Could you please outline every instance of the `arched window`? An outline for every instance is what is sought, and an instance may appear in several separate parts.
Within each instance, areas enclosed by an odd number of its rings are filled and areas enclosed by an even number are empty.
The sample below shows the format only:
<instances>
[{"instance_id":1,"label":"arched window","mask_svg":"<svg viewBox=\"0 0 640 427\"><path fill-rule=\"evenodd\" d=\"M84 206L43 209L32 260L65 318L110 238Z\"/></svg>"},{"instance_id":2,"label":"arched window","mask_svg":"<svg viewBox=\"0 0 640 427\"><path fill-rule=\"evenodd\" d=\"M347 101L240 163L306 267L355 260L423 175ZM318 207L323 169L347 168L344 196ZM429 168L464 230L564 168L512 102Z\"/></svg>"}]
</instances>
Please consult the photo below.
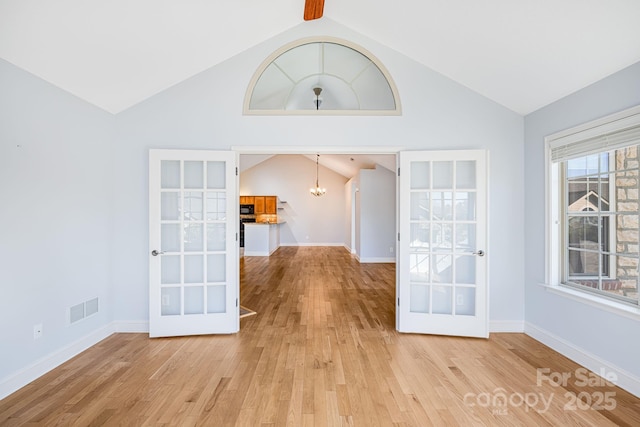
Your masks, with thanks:
<instances>
[{"instance_id":1,"label":"arched window","mask_svg":"<svg viewBox=\"0 0 640 427\"><path fill-rule=\"evenodd\" d=\"M387 71L374 56L361 48L342 40L321 38L302 40L281 48L269 57L255 73L245 96L244 114L325 114L348 115L354 114L389 115L400 115L400 104L396 88Z\"/></svg>"}]
</instances>

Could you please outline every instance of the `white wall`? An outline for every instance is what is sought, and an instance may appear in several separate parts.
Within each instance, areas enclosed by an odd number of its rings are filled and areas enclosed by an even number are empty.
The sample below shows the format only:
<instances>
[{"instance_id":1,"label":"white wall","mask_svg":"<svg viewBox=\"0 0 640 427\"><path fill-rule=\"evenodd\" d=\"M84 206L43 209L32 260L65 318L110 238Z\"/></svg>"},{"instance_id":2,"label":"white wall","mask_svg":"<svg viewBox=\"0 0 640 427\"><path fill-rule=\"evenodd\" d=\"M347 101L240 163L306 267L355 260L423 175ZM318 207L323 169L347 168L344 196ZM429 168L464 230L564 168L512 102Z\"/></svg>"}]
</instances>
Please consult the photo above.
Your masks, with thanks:
<instances>
[{"instance_id":1,"label":"white wall","mask_svg":"<svg viewBox=\"0 0 640 427\"><path fill-rule=\"evenodd\" d=\"M0 304L0 399L16 373L54 352L60 352L109 323L112 318L111 278L112 230L112 161L111 148L114 117L41 80L0 59L0 287L2 291ZM68 325L67 309L94 297L99 297L99 313L72 325ZM36 341L33 337L33 325L42 323L44 336ZM32 371L20 378L27 380Z\"/></svg>"},{"instance_id":2,"label":"white wall","mask_svg":"<svg viewBox=\"0 0 640 427\"><path fill-rule=\"evenodd\" d=\"M350 178L344 186L345 205L344 216L344 239L345 237L344 245L351 253L355 253L355 238L354 236L355 232L354 228L355 214L355 196L354 179Z\"/></svg>"},{"instance_id":3,"label":"white wall","mask_svg":"<svg viewBox=\"0 0 640 427\"><path fill-rule=\"evenodd\" d=\"M636 377L636 394L640 392L640 322L546 291L539 285L545 283L545 214L544 137L557 132L640 104L640 62L629 67L586 88L529 115L525 119L525 207L526 244L525 248L526 318L529 333L575 358L582 358L584 364L590 362L596 365L588 367L597 370L614 366Z\"/></svg>"},{"instance_id":4,"label":"white wall","mask_svg":"<svg viewBox=\"0 0 640 427\"><path fill-rule=\"evenodd\" d=\"M375 169L364 169L359 172L360 221L359 225L360 251L357 256L361 262L394 262L396 254L396 186L395 173L377 164Z\"/></svg>"},{"instance_id":5,"label":"white wall","mask_svg":"<svg viewBox=\"0 0 640 427\"><path fill-rule=\"evenodd\" d=\"M316 176L316 163L301 155L276 155L240 174L240 195L275 195L288 203L282 205L284 209L278 211L279 218L287 222L280 226L280 243L284 246L315 245L343 245L345 240L343 224L344 218L344 195L346 178L324 167L319 166L319 181L321 186L327 189L325 196L317 197L311 195L309 189L315 186Z\"/></svg>"}]
</instances>

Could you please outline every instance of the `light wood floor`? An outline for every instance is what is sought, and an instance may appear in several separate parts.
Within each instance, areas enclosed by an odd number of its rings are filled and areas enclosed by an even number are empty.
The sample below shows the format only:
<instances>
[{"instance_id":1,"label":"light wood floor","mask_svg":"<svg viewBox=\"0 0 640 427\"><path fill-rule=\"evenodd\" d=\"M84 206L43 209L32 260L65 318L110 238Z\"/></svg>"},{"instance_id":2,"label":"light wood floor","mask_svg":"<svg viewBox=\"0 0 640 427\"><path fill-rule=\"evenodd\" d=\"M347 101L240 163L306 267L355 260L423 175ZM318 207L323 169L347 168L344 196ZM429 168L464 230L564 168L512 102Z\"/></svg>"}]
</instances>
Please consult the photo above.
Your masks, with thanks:
<instances>
[{"instance_id":1,"label":"light wood floor","mask_svg":"<svg viewBox=\"0 0 640 427\"><path fill-rule=\"evenodd\" d=\"M400 334L395 331L394 296L395 273L393 264L359 264L342 248L280 248L271 258L245 258L241 263L241 303L258 314L241 320L241 333L229 336L202 336L151 340L144 334L115 334L0 402L0 425L92 425L315 426L540 425L640 425L640 400L614 386L583 386L579 366L523 334L493 334L489 340ZM537 369L548 369L547 379L555 374L572 375L563 388L544 380L538 385Z\"/></svg>"}]
</instances>

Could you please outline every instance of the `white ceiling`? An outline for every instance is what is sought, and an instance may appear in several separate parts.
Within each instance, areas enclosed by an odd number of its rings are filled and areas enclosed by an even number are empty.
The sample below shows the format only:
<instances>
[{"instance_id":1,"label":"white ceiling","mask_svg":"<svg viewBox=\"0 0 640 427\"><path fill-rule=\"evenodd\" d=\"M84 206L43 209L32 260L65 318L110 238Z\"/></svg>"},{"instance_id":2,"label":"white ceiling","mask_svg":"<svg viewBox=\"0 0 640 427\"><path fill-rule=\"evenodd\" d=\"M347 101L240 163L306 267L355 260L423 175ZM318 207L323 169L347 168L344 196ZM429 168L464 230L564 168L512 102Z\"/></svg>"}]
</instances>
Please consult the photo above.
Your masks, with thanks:
<instances>
[{"instance_id":1,"label":"white ceiling","mask_svg":"<svg viewBox=\"0 0 640 427\"><path fill-rule=\"evenodd\" d=\"M399 1L369 0L325 0L325 16L406 55L520 114L526 114L636 62L640 61L640 0L405 0ZM302 22L304 0L0 0L0 57L112 113L116 113Z\"/></svg>"}]
</instances>

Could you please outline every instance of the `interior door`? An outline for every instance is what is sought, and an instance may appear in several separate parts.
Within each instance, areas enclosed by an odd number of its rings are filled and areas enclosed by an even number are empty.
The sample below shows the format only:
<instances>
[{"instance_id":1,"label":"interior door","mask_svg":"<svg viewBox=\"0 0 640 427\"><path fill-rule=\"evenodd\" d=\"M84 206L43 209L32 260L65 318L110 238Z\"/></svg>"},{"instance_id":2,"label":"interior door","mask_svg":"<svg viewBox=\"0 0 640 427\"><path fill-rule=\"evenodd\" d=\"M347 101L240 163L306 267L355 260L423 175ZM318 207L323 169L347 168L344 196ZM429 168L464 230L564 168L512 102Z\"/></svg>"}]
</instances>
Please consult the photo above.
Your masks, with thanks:
<instances>
[{"instance_id":1,"label":"interior door","mask_svg":"<svg viewBox=\"0 0 640 427\"><path fill-rule=\"evenodd\" d=\"M150 283L150 321L149 328L151 337L226 333L233 333L239 331L239 308L238 251L236 241L237 219L237 196L236 153L220 151L170 150L151 150L149 167Z\"/></svg>"},{"instance_id":2,"label":"interior door","mask_svg":"<svg viewBox=\"0 0 640 427\"><path fill-rule=\"evenodd\" d=\"M398 331L403 332L478 337L488 337L487 262L486 248L487 242L487 150L468 150L468 151L400 152L399 200L399 223L400 235L398 257Z\"/></svg>"}]
</instances>

